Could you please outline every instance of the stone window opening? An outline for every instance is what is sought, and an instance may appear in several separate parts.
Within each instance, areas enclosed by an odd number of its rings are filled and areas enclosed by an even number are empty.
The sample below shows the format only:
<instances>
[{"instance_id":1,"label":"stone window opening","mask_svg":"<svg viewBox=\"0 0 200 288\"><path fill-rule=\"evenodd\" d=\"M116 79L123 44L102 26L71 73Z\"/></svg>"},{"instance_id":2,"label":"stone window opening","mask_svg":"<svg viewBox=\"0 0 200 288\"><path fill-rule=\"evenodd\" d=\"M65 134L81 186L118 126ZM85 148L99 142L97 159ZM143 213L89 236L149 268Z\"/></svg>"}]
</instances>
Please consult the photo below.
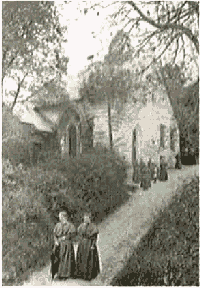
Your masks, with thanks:
<instances>
[{"instance_id":1,"label":"stone window opening","mask_svg":"<svg viewBox=\"0 0 200 288\"><path fill-rule=\"evenodd\" d=\"M166 130L166 125L162 124L160 124L160 147L164 149L165 149L165 144Z\"/></svg>"}]
</instances>

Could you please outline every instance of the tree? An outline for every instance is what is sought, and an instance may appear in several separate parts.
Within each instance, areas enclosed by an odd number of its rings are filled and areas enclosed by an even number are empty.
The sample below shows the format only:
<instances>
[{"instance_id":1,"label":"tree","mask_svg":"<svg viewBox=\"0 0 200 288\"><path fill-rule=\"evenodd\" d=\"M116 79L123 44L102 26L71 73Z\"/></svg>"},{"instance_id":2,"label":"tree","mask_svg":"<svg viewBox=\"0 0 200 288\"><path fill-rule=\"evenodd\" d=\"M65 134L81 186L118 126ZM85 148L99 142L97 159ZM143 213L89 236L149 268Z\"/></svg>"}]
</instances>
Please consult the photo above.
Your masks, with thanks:
<instances>
[{"instance_id":1,"label":"tree","mask_svg":"<svg viewBox=\"0 0 200 288\"><path fill-rule=\"evenodd\" d=\"M178 40L185 35L194 45L198 54L199 52L199 47L198 32L197 34L199 23L198 24L199 12L199 2L191 1L180 1L176 3L167 1L149 2L146 3L147 6L150 5L150 8L153 7L153 15L151 15L150 9L147 9L147 15L136 5L134 1L126 1L126 3L134 9L139 15L136 19L132 19L133 25L145 21L156 29L154 32L147 36L148 38L147 40L152 38L156 33L158 36L158 40L160 40L160 44L169 39L169 43L165 44L166 47L173 42Z\"/></svg>"},{"instance_id":2,"label":"tree","mask_svg":"<svg viewBox=\"0 0 200 288\"><path fill-rule=\"evenodd\" d=\"M174 62L181 53L185 62L186 57L191 58L191 53L188 49L188 42L190 42L194 48L197 55L199 54L199 1L180 1L176 2L170 1L153 1L143 2L127 1L117 2L115 1L107 6L113 5L113 9L115 12L110 15L111 22L111 26L121 25L123 31L127 31L129 37L133 36L133 41L134 45L130 50L134 58L146 53L148 50L152 51L152 62L146 65L146 69L148 68L158 60L165 54L170 52L171 61ZM95 3L91 8L98 6L103 6L99 3ZM120 47L124 44L119 42L116 44ZM145 21L146 27L142 28ZM123 37L123 41L125 41L125 37ZM143 68L141 72L145 71ZM169 54L168 56L168 62L169 60Z\"/></svg>"},{"instance_id":3,"label":"tree","mask_svg":"<svg viewBox=\"0 0 200 288\"><path fill-rule=\"evenodd\" d=\"M114 109L120 113L122 106L126 103L132 83L130 71L128 70L122 70L114 71L114 68L109 67L105 61L100 67L99 64L95 67L95 62L87 80L86 77L83 81L82 86L79 90L80 97L85 101L89 103L94 106L99 104L106 103L107 107L108 123L109 137L110 149L113 150L112 122L112 118L111 109Z\"/></svg>"},{"instance_id":4,"label":"tree","mask_svg":"<svg viewBox=\"0 0 200 288\"><path fill-rule=\"evenodd\" d=\"M179 126L180 134L181 138L185 139L188 145L195 148L199 145L198 127L199 119L199 88L198 81L188 86L184 86L188 80L188 78L183 71L183 67L177 65L173 65L169 64L163 65L160 62L160 66L156 67L153 74L147 76L150 82L157 86L158 84L163 86L167 94L176 119Z\"/></svg>"},{"instance_id":5,"label":"tree","mask_svg":"<svg viewBox=\"0 0 200 288\"><path fill-rule=\"evenodd\" d=\"M56 9L53 2L49 1L17 1L13 2L9 1L3 1L2 4L2 90L4 77L11 77L17 80L18 84L12 107L15 105L21 88L24 83L25 78L29 76L41 78L48 74L53 75L60 73L61 71L66 73L66 67L68 60L66 57L60 55L61 51L61 44L64 40L65 27L60 26ZM52 61L48 61L50 57Z\"/></svg>"}]
</instances>

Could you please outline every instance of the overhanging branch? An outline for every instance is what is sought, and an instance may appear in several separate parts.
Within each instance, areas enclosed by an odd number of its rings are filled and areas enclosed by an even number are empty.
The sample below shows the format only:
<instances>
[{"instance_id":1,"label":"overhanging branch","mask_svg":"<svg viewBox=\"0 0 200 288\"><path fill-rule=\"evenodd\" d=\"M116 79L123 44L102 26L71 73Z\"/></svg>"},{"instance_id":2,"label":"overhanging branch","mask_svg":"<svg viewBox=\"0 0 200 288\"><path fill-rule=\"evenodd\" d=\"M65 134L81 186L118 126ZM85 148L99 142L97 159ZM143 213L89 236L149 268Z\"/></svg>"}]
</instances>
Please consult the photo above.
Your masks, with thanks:
<instances>
[{"instance_id":1,"label":"overhanging branch","mask_svg":"<svg viewBox=\"0 0 200 288\"><path fill-rule=\"evenodd\" d=\"M151 18L145 15L137 6L133 1L127 1L125 2L130 5L135 9L133 10L137 11L144 21L155 27L159 29L166 30L170 29L182 31L180 32L184 33L194 44L197 52L199 55L199 43L198 38L194 35L190 29L184 26L179 24L171 23L161 24L156 22Z\"/></svg>"}]
</instances>

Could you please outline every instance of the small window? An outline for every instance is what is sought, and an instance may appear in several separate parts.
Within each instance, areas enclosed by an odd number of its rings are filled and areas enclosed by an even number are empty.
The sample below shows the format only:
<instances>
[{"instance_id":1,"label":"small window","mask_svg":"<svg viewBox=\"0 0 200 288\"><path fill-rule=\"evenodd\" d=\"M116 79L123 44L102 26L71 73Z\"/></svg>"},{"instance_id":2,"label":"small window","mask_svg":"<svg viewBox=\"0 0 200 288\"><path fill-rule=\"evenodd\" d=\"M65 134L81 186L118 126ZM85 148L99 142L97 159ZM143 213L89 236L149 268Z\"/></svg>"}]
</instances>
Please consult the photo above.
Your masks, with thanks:
<instances>
[{"instance_id":1,"label":"small window","mask_svg":"<svg viewBox=\"0 0 200 288\"><path fill-rule=\"evenodd\" d=\"M166 129L166 125L161 124L160 127L160 147L165 148L165 141Z\"/></svg>"}]
</instances>

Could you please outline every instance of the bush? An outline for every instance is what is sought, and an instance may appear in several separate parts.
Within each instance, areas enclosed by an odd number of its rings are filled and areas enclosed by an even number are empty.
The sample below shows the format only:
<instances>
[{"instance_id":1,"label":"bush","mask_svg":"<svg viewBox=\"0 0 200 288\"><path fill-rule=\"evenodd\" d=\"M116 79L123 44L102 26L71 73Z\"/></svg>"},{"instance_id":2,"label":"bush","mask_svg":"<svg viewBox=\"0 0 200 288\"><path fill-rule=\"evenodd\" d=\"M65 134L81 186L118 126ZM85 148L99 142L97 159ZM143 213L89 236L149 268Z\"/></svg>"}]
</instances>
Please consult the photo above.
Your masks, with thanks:
<instances>
[{"instance_id":1,"label":"bush","mask_svg":"<svg viewBox=\"0 0 200 288\"><path fill-rule=\"evenodd\" d=\"M28 146L28 143L19 138L8 138L2 142L2 154L4 159L9 159L12 164L12 165L16 166L22 163L26 165L30 165L30 158Z\"/></svg>"},{"instance_id":2,"label":"bush","mask_svg":"<svg viewBox=\"0 0 200 288\"><path fill-rule=\"evenodd\" d=\"M41 173L28 169L25 171L21 164L17 167L12 166L9 161L3 159L3 167L2 172L3 176L2 183L2 258L3 284L10 284L13 280L15 285L22 275L32 267L36 267L44 265L48 258L52 243L52 231L54 224L51 219L48 212L43 203L43 195L35 190L36 183L40 183L48 176Z\"/></svg>"},{"instance_id":3,"label":"bush","mask_svg":"<svg viewBox=\"0 0 200 288\"><path fill-rule=\"evenodd\" d=\"M127 176L127 164L116 154L102 147L92 149L88 154L81 155L79 159L73 158L68 160L52 161L48 164L41 164L42 169L47 171L53 167L65 175L65 181L61 184L57 186L56 179L54 184L50 183L46 183L43 187L39 187L43 191L45 191L47 207L53 211L53 214L66 206L70 213L74 215L74 221L78 223L80 222L80 215L84 211L90 211L94 217L94 221L101 221L105 215L109 214L116 207L121 205L128 198L124 183ZM55 194L51 194L53 190ZM51 191L49 188L51 185Z\"/></svg>"},{"instance_id":4,"label":"bush","mask_svg":"<svg viewBox=\"0 0 200 288\"><path fill-rule=\"evenodd\" d=\"M37 164L37 166L24 168L23 163L15 167L7 160L3 159L2 208L2 224L3 278L9 278L3 281L7 284L11 284L10 278L14 278L14 284L26 274L28 270L45 265L49 259L53 240L52 238L54 225L58 220L58 213L62 210L67 210L72 220L76 226L82 221L82 213L86 210L92 211L96 222L100 221L129 198L123 183L126 178L126 170L127 166L121 158L114 153L102 148L91 150L87 155L83 155L78 159L62 160L56 157L49 162Z\"/></svg>"},{"instance_id":5,"label":"bush","mask_svg":"<svg viewBox=\"0 0 200 288\"><path fill-rule=\"evenodd\" d=\"M2 109L2 139L4 139L8 137L13 137L20 138L23 134L23 124L22 124L17 116L14 116L10 108L4 105Z\"/></svg>"},{"instance_id":6,"label":"bush","mask_svg":"<svg viewBox=\"0 0 200 288\"><path fill-rule=\"evenodd\" d=\"M153 225L148 234L143 237L138 246L129 260L126 266L115 279L111 283L112 286L140 286L144 285L153 286L161 286L165 285L174 286L181 286L185 285L190 286L199 286L199 198L199 178L195 177L191 182L191 183L183 185L180 190L180 195L176 195L173 202L163 211Z\"/></svg>"}]
</instances>

